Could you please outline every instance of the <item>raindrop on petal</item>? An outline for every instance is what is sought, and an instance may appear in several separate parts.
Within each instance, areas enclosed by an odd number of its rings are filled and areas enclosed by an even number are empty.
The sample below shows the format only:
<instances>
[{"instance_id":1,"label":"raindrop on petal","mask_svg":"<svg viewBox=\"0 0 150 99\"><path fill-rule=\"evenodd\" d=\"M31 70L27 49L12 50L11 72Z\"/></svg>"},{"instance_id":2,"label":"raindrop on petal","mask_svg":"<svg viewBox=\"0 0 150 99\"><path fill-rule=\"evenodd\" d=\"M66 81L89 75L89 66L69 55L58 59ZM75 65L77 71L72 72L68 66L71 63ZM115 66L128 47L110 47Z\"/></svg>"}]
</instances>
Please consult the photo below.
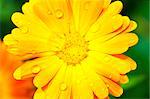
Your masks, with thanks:
<instances>
[{"instance_id":1,"label":"raindrop on petal","mask_svg":"<svg viewBox=\"0 0 150 99\"><path fill-rule=\"evenodd\" d=\"M62 18L64 14L63 13L60 9L57 9L55 13L57 18L59 19Z\"/></svg>"},{"instance_id":2,"label":"raindrop on petal","mask_svg":"<svg viewBox=\"0 0 150 99\"><path fill-rule=\"evenodd\" d=\"M65 83L61 83L60 85L60 89L61 91L65 91L67 89L67 85Z\"/></svg>"},{"instance_id":3,"label":"raindrop on petal","mask_svg":"<svg viewBox=\"0 0 150 99\"><path fill-rule=\"evenodd\" d=\"M52 13L49 9L48 11L48 15L52 15Z\"/></svg>"}]
</instances>

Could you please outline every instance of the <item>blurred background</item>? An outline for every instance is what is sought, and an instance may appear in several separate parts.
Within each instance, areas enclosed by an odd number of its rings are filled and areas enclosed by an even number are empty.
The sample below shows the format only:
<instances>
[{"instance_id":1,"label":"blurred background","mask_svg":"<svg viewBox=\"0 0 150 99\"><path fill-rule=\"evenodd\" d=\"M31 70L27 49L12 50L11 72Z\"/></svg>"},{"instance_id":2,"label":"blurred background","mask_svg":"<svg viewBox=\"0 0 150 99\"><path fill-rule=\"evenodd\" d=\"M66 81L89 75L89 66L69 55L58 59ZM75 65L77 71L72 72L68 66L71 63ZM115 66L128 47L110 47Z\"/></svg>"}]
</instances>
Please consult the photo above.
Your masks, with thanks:
<instances>
[{"instance_id":1,"label":"blurred background","mask_svg":"<svg viewBox=\"0 0 150 99\"><path fill-rule=\"evenodd\" d=\"M124 53L134 59L137 63L138 64L138 68L134 71L133 71L128 74L130 81L128 84L124 85L123 86L124 90L124 94L120 97L121 99L126 98L132 98L137 99L137 98L141 99L145 98L149 98L149 2L150 4L149 0L120 0L123 2L124 6L124 7L121 13L123 14L121 15L126 15L130 17L130 19L137 21L138 27L134 32L135 33L139 36L139 43L134 47L130 48L128 52ZM21 11L21 6L28 0L0 0L0 38L2 39L6 34L10 33L13 28L15 27L12 22L11 20L11 16L14 12L19 11ZM112 97L111 97L112 99L114 98ZM111 0L114 1L116 0Z\"/></svg>"}]
</instances>

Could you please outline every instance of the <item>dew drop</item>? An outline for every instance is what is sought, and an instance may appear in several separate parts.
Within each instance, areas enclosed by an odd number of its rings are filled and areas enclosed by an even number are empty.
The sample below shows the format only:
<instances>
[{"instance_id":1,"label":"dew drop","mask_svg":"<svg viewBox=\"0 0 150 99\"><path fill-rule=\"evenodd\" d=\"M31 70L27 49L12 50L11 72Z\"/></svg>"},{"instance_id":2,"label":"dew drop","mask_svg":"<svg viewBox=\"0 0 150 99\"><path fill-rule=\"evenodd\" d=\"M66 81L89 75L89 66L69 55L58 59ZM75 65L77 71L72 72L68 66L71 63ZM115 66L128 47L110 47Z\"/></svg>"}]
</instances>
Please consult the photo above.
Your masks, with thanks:
<instances>
[{"instance_id":1,"label":"dew drop","mask_svg":"<svg viewBox=\"0 0 150 99\"><path fill-rule=\"evenodd\" d=\"M52 13L49 9L48 11L48 15L52 15Z\"/></svg>"},{"instance_id":2,"label":"dew drop","mask_svg":"<svg viewBox=\"0 0 150 99\"><path fill-rule=\"evenodd\" d=\"M56 16L58 19L62 18L64 14L63 13L60 9L57 9L56 12Z\"/></svg>"},{"instance_id":3,"label":"dew drop","mask_svg":"<svg viewBox=\"0 0 150 99\"><path fill-rule=\"evenodd\" d=\"M67 89L67 85L65 83L61 83L60 85L60 89L61 91L65 91Z\"/></svg>"},{"instance_id":4,"label":"dew drop","mask_svg":"<svg viewBox=\"0 0 150 99\"><path fill-rule=\"evenodd\" d=\"M33 67L32 71L33 73L37 73L42 69L38 66L35 66L36 67Z\"/></svg>"}]
</instances>

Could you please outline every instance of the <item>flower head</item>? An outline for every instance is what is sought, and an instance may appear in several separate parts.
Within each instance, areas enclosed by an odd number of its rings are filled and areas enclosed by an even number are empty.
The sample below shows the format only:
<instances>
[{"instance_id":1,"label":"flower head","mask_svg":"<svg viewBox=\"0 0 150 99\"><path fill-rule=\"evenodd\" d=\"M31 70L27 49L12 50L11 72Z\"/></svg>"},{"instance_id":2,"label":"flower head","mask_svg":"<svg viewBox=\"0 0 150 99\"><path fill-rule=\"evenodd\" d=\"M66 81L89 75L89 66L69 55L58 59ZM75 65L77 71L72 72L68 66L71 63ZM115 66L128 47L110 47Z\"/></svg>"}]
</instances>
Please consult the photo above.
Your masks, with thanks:
<instances>
[{"instance_id":1,"label":"flower head","mask_svg":"<svg viewBox=\"0 0 150 99\"><path fill-rule=\"evenodd\" d=\"M135 22L129 19L129 17L119 14L121 10L123 5L120 1L116 1L111 3L111 0L31 0L24 4L22 8L23 13L17 12L13 14L12 19L13 23L18 27L13 29L11 34L7 35L4 39L5 44L8 46L8 51L18 56L21 56L24 61L23 65L21 66L15 71L14 76L17 79L21 79L30 77L34 77L34 84L38 89L35 94L35 99L83 99L106 98L109 94L109 93L117 97L118 97L123 93L123 89L121 88L119 84L127 83L129 78L125 75L130 71L136 69L136 63L130 58L122 54L127 51L129 47L133 46L138 42L138 38L135 34L131 33L137 26Z\"/></svg>"},{"instance_id":2,"label":"flower head","mask_svg":"<svg viewBox=\"0 0 150 99\"><path fill-rule=\"evenodd\" d=\"M0 40L0 85L1 83L0 91L0 95L1 99L32 99L33 91L34 93L33 85L31 81L33 80L29 79L25 81L18 81L13 78L13 73L16 68L23 63L20 62L22 61L19 61L18 57L14 56L10 54L6 51L6 47Z\"/></svg>"}]
</instances>

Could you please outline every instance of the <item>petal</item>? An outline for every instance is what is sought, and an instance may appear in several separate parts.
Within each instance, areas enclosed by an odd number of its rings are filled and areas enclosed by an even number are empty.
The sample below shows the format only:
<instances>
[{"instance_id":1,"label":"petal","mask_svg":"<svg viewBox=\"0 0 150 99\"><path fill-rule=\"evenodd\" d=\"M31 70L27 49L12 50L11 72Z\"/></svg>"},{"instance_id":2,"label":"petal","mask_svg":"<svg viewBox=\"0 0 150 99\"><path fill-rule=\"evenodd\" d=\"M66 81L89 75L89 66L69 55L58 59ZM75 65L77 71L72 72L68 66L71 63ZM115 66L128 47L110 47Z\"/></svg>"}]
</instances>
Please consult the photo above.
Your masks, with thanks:
<instances>
[{"instance_id":1,"label":"petal","mask_svg":"<svg viewBox=\"0 0 150 99\"><path fill-rule=\"evenodd\" d=\"M46 67L49 62L49 58L48 60L49 57L45 57L43 58L39 58L31 60L28 61L23 64L18 68L15 70L14 74L14 78L17 79L21 79L30 77L35 75L35 73L37 73L42 69Z\"/></svg>"},{"instance_id":2,"label":"petal","mask_svg":"<svg viewBox=\"0 0 150 99\"><path fill-rule=\"evenodd\" d=\"M137 67L137 65L135 61L129 57L125 55L121 54L119 55L113 55L113 56L122 60L128 64L130 65L131 70L135 70Z\"/></svg>"},{"instance_id":3,"label":"petal","mask_svg":"<svg viewBox=\"0 0 150 99\"><path fill-rule=\"evenodd\" d=\"M132 31L136 29L137 27L137 23L135 21L131 21L128 27L126 27L128 28L123 31L124 33L128 32L127 33Z\"/></svg>"},{"instance_id":4,"label":"petal","mask_svg":"<svg viewBox=\"0 0 150 99\"><path fill-rule=\"evenodd\" d=\"M65 0L54 0L56 1L50 0L43 0L45 1L41 1L33 3L33 9L37 17L43 21L50 29L56 33L60 33L58 34L62 36L64 34L69 32L69 26L68 22L69 24L71 17L71 11L70 11L71 9L69 7L69 2L68 2ZM51 21L52 20L54 21Z\"/></svg>"},{"instance_id":5,"label":"petal","mask_svg":"<svg viewBox=\"0 0 150 99\"><path fill-rule=\"evenodd\" d=\"M71 5L73 13L73 17L75 24L76 31L81 33L81 35L85 34L90 26L96 21L99 16L100 12L101 13L104 1L105 0L71 0Z\"/></svg>"},{"instance_id":6,"label":"petal","mask_svg":"<svg viewBox=\"0 0 150 99\"><path fill-rule=\"evenodd\" d=\"M111 1L112 0L104 0L104 4L103 9L105 9L110 5Z\"/></svg>"},{"instance_id":7,"label":"petal","mask_svg":"<svg viewBox=\"0 0 150 99\"><path fill-rule=\"evenodd\" d=\"M122 19L123 19L123 23L121 27L117 30L112 33L116 34L121 33L126 29L127 29L130 24L130 20L128 16L123 16Z\"/></svg>"},{"instance_id":8,"label":"petal","mask_svg":"<svg viewBox=\"0 0 150 99\"><path fill-rule=\"evenodd\" d=\"M66 87L68 86L64 83L64 79L66 72L67 68L67 64L63 64L55 77L52 79L47 88L45 91L46 97L46 99L50 99L48 98L51 97L51 99L58 99L60 94L61 94L61 90L60 89L62 84L64 84L65 87L66 85Z\"/></svg>"},{"instance_id":9,"label":"petal","mask_svg":"<svg viewBox=\"0 0 150 99\"><path fill-rule=\"evenodd\" d=\"M93 99L94 96L92 91L88 85L88 83L86 79L85 80L85 75L83 73L83 69L82 71L81 65L75 65L77 66L73 67L73 75L72 79L73 77L72 84L72 97L71 95L72 98L70 99Z\"/></svg>"},{"instance_id":10,"label":"petal","mask_svg":"<svg viewBox=\"0 0 150 99\"><path fill-rule=\"evenodd\" d=\"M104 26L102 25L107 23L107 25L109 21L111 21L112 17L119 13L120 13L121 10L123 5L122 4L120 1L116 1L112 3L111 3L107 9L103 11L103 12L99 18L97 20L92 26L85 37L86 37L87 40L90 40L94 38L92 37L97 37L97 36L99 33L99 28L102 26ZM117 21L117 23L119 22L121 21ZM111 24L111 22L109 23ZM114 22L113 24L115 24ZM105 30L104 28L103 30Z\"/></svg>"},{"instance_id":11,"label":"petal","mask_svg":"<svg viewBox=\"0 0 150 99\"><path fill-rule=\"evenodd\" d=\"M90 59L89 57L89 63L88 64L92 66L94 68L95 72L99 73L98 74L113 80L114 81L118 82L119 80L120 82L120 76L119 72L107 64L106 63L106 59L105 61L104 56L100 56L98 53L96 54L97 53L93 54L95 53L90 53L89 55Z\"/></svg>"},{"instance_id":12,"label":"petal","mask_svg":"<svg viewBox=\"0 0 150 99\"><path fill-rule=\"evenodd\" d=\"M89 56L94 57L95 57L95 59L99 60L99 62L110 67L108 68L112 68L114 70L115 68L116 72L117 70L119 74L125 74L132 70L136 68L136 63L130 58L123 55L117 55L115 56L115 54L114 56L100 53L95 51L90 51ZM119 56L125 57L126 58L122 58L116 57L116 56Z\"/></svg>"},{"instance_id":13,"label":"petal","mask_svg":"<svg viewBox=\"0 0 150 99\"><path fill-rule=\"evenodd\" d=\"M54 56L53 58L52 56L50 60L49 58L49 66L46 66L48 67L44 69L39 72L34 79L33 82L36 87L40 88L44 86L50 81L51 81L51 79L55 76L62 65L63 63L58 57Z\"/></svg>"},{"instance_id":14,"label":"petal","mask_svg":"<svg viewBox=\"0 0 150 99\"><path fill-rule=\"evenodd\" d=\"M45 39L46 38L50 36L51 34L52 36L52 33L48 28L41 20L34 16L25 15L21 13L17 12L15 12L12 16L11 18L13 22L16 26L20 28L25 27L20 33L27 34L27 33L36 37ZM43 35L44 34L46 35Z\"/></svg>"},{"instance_id":15,"label":"petal","mask_svg":"<svg viewBox=\"0 0 150 99\"><path fill-rule=\"evenodd\" d=\"M34 97L32 98L37 99L45 99L45 94L43 90L39 88L39 90L38 88L34 94Z\"/></svg>"},{"instance_id":16,"label":"petal","mask_svg":"<svg viewBox=\"0 0 150 99\"><path fill-rule=\"evenodd\" d=\"M107 85L108 85L109 91L111 94L117 97L120 97L123 93L123 89L120 87L121 86L116 83L104 77L102 77L102 78Z\"/></svg>"},{"instance_id":17,"label":"petal","mask_svg":"<svg viewBox=\"0 0 150 99\"><path fill-rule=\"evenodd\" d=\"M90 86L93 91L94 94L99 98L104 98L108 96L108 91L107 87L101 78L99 78L98 74L96 74L94 70L92 68L91 64L88 64L91 62L87 60L85 60L81 65L84 71L86 76L87 76L87 80Z\"/></svg>"},{"instance_id":18,"label":"petal","mask_svg":"<svg viewBox=\"0 0 150 99\"><path fill-rule=\"evenodd\" d=\"M137 35L136 35L132 33L126 33L124 34L120 34L116 36L111 39L107 40L106 42L102 43L97 42L96 44L96 42L89 45L89 49L92 50L93 50L109 54L119 54L123 53L128 50L128 48L134 45L138 42L138 38Z\"/></svg>"},{"instance_id":19,"label":"petal","mask_svg":"<svg viewBox=\"0 0 150 99\"><path fill-rule=\"evenodd\" d=\"M64 81L61 85L60 88L61 92L59 96L59 99L70 99L71 95L72 87L72 69L73 69L71 65L68 65L65 76L64 77Z\"/></svg>"},{"instance_id":20,"label":"petal","mask_svg":"<svg viewBox=\"0 0 150 99\"><path fill-rule=\"evenodd\" d=\"M123 84L125 84L129 82L129 79L127 75L121 75L120 83Z\"/></svg>"},{"instance_id":21,"label":"petal","mask_svg":"<svg viewBox=\"0 0 150 99\"><path fill-rule=\"evenodd\" d=\"M99 26L97 27L93 25L93 26L89 31L85 37L86 37L86 39L90 41L95 39L96 38L103 36L109 33L111 33L117 30L121 27L123 23L123 19L121 15L120 14L116 14L118 15L114 15L113 17L108 16L110 17L105 21L106 20L100 20L104 23L102 24L99 23Z\"/></svg>"}]
</instances>

